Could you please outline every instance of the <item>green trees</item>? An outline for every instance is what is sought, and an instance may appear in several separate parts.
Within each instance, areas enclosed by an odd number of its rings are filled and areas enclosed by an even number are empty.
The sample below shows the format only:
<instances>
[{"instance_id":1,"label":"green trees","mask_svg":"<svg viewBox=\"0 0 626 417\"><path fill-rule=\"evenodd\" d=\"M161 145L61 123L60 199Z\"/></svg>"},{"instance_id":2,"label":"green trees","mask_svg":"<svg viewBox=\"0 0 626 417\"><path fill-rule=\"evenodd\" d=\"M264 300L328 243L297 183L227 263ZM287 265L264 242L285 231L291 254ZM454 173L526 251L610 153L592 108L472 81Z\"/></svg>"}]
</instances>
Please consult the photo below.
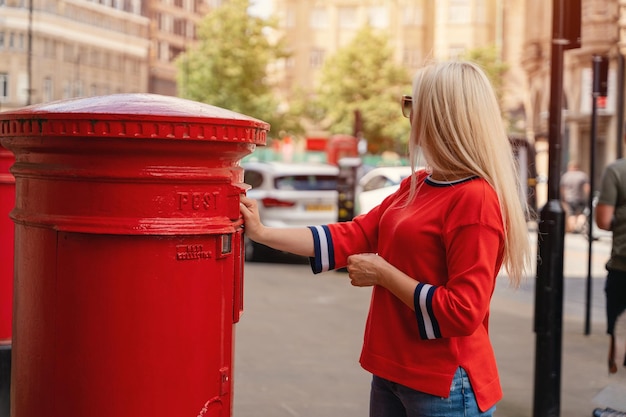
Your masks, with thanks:
<instances>
[{"instance_id":1,"label":"green trees","mask_svg":"<svg viewBox=\"0 0 626 417\"><path fill-rule=\"evenodd\" d=\"M272 20L248 15L250 0L230 0L206 16L198 28L198 44L177 58L177 84L179 93L182 97L228 109L266 121L272 125L272 132L276 132L290 122L278 110L278 102L274 95L266 73L268 65L285 56L284 49L280 41L272 42L264 33L276 26Z\"/></svg>"},{"instance_id":2,"label":"green trees","mask_svg":"<svg viewBox=\"0 0 626 417\"><path fill-rule=\"evenodd\" d=\"M355 134L355 112L360 112L362 122L359 129L368 142L369 153L380 153L387 150L405 153L410 127L408 120L402 117L399 103L401 95L411 93L411 74L403 67L397 64L387 37L369 26L362 27L351 42L326 59L321 70L320 84L313 90L308 86L290 92L289 103L280 103L269 80L268 68L276 67L287 55L283 41L276 36L277 21L247 14L251 0L229 0L206 16L198 28L198 43L177 58L177 81L179 94L183 97L225 108L263 120L271 124L270 136L278 137L281 131L296 137L304 132L303 123L318 130L325 130L331 134ZM463 58L478 62L485 68L500 98L503 93L502 76L508 68L499 58L495 48L479 48L468 52Z\"/></svg>"},{"instance_id":3,"label":"green trees","mask_svg":"<svg viewBox=\"0 0 626 417\"><path fill-rule=\"evenodd\" d=\"M353 134L355 110L360 110L363 119L362 131L369 144L369 150L376 153L386 150L395 150L403 153L406 149L405 145L410 127L408 120L402 117L399 103L402 94L410 94L410 78L407 70L396 64L386 36L375 33L372 28L365 26L356 35L352 42L327 59L322 68L321 82L318 88L316 103L324 114L323 123L331 133Z\"/></svg>"}]
</instances>

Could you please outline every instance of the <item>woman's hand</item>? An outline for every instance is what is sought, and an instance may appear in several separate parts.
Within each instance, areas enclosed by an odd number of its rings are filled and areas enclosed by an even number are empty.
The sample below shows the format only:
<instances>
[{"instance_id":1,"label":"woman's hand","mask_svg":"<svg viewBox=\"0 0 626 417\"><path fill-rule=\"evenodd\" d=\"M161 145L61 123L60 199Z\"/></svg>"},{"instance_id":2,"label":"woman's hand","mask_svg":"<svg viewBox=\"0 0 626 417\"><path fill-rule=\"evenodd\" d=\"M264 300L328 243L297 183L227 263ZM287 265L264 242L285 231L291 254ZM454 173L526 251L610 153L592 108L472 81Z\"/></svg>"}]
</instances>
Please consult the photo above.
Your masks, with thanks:
<instances>
[{"instance_id":1,"label":"woman's hand","mask_svg":"<svg viewBox=\"0 0 626 417\"><path fill-rule=\"evenodd\" d=\"M381 257L376 254L370 253L350 255L347 260L347 270L353 286L364 287L377 285L381 285L381 281L385 268L390 265Z\"/></svg>"},{"instance_id":2,"label":"woman's hand","mask_svg":"<svg viewBox=\"0 0 626 417\"><path fill-rule=\"evenodd\" d=\"M241 194L240 199L240 211L244 219L245 233L251 240L256 241L260 238L264 227L260 220L257 203L257 201Z\"/></svg>"},{"instance_id":3,"label":"woman's hand","mask_svg":"<svg viewBox=\"0 0 626 417\"><path fill-rule=\"evenodd\" d=\"M397 297L412 310L415 310L414 301L414 292L419 282L410 277L399 270L377 254L369 253L348 256L347 267L349 277L353 286L361 287L378 286L385 288Z\"/></svg>"}]
</instances>

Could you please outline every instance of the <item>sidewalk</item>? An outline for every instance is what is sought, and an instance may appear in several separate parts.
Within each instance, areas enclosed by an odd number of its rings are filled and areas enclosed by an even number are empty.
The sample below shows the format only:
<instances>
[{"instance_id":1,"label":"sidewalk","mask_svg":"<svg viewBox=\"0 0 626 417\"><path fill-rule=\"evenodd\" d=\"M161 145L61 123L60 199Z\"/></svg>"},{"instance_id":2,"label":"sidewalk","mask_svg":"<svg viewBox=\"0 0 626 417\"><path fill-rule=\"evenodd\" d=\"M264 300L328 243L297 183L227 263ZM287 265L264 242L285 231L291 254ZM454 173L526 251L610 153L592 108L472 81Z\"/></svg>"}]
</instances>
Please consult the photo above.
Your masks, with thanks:
<instances>
[{"instance_id":1,"label":"sidewalk","mask_svg":"<svg viewBox=\"0 0 626 417\"><path fill-rule=\"evenodd\" d=\"M594 241L592 245L591 277L592 277L590 334L585 336L586 287L588 272L588 243L584 236L567 234L565 240L564 267L564 298L562 340L560 417L591 417L594 408L626 407L626 368L620 367L617 374L609 375L607 369L608 337L605 332L606 324L604 309L604 296L603 287L606 274L604 266L610 254L610 240ZM491 335L498 360L505 397L497 406L497 417L527 417L533 415L536 336L533 329L534 321L534 280L529 280L518 291L508 288L505 277L499 284L492 303Z\"/></svg>"}]
</instances>

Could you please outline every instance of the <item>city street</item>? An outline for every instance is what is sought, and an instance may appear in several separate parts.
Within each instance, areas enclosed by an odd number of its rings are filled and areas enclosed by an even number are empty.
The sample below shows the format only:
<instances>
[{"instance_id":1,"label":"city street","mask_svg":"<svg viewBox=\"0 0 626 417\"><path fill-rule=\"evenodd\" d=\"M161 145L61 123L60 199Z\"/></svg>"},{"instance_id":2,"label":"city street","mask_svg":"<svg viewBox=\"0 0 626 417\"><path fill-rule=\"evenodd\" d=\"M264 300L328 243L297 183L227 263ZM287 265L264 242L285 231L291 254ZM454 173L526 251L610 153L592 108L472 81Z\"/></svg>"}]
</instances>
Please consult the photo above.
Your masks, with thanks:
<instances>
[{"instance_id":1,"label":"city street","mask_svg":"<svg viewBox=\"0 0 626 417\"><path fill-rule=\"evenodd\" d=\"M313 276L307 264L245 263L245 312L236 327L235 349L234 417L282 416L313 417L367 416L370 375L360 368L358 361L370 290L352 287L344 273L335 271ZM605 275L604 265L610 253L610 240L593 241L591 335L584 335L584 326L588 255L588 243L583 235L567 235L565 240L564 269L565 281L562 370L561 385L561 415L569 417L590 417L594 407L620 406L626 399L626 368L620 368L617 374L608 376L606 363L607 339L605 328L603 287ZM505 277L501 276L492 302L491 333L500 369L505 398L498 404L496 415L502 417L527 417L533 415L535 336L533 329L535 276L530 277L517 291L509 287Z\"/></svg>"}]
</instances>

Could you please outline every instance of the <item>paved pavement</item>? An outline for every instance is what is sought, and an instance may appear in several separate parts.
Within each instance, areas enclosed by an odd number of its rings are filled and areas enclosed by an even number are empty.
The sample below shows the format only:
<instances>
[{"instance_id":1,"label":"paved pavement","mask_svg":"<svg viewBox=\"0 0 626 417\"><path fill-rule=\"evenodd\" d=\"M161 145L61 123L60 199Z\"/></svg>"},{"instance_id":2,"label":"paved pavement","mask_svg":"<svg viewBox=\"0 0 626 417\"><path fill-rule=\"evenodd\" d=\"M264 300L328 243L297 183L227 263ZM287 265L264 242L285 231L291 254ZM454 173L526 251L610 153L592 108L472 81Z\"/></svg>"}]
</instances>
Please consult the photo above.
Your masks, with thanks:
<instances>
[{"instance_id":1,"label":"paved pavement","mask_svg":"<svg viewBox=\"0 0 626 417\"><path fill-rule=\"evenodd\" d=\"M330 272L314 276L307 265L289 264L247 263L245 269L245 309L241 321L237 324L235 344L234 417L320 417L367 416L370 375L361 369L358 363L364 323L369 301L369 289L352 288L342 272ZM595 407L626 407L626 368L620 368L617 374L608 375L606 360L608 342L605 327L603 286L605 277L604 265L610 253L610 239L592 242L591 275L592 286L591 333L584 335L589 244L583 236L567 235L565 240L564 269L565 283L560 415L570 417L590 417ZM533 330L534 275L517 290L508 287L505 276L500 279L492 304L491 334L500 369L504 398L497 406L496 417L533 417L535 334Z\"/></svg>"}]
</instances>

